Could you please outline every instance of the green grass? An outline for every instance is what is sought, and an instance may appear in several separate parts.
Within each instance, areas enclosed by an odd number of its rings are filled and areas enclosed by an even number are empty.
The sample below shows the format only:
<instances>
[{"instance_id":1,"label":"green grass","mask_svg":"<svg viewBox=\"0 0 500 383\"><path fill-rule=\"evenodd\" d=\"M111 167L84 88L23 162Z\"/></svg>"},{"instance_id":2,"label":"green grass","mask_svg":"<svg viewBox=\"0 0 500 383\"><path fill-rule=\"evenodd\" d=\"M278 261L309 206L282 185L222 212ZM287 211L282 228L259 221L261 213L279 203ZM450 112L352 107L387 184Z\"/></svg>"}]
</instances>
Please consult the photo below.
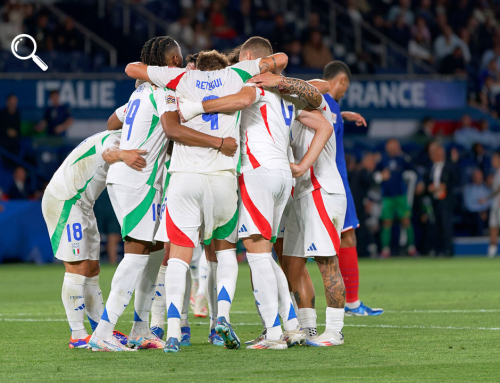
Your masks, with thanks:
<instances>
[{"instance_id":1,"label":"green grass","mask_svg":"<svg viewBox=\"0 0 500 383\"><path fill-rule=\"evenodd\" d=\"M255 350L227 350L207 344L208 320L192 318L193 347L184 347L180 354L165 354L157 350L147 350L134 353L93 353L87 350L70 350L67 346L70 334L60 296L63 274L63 266L0 265L0 382L37 381L153 381L188 382L236 381L240 382L343 381L500 381L500 331L492 329L500 327L500 259L395 259L386 261L361 261L361 299L371 306L387 309L381 317L345 318L345 346L330 348L296 347L285 351ZM241 340L249 340L260 332L259 320L254 307L247 265L241 265L231 319ZM311 263L310 268L317 292L318 323L325 323L325 300L317 267ZM101 276L101 286L104 296L108 295L114 268L104 265ZM129 333L133 314L132 303L118 323L117 329Z\"/></svg>"}]
</instances>

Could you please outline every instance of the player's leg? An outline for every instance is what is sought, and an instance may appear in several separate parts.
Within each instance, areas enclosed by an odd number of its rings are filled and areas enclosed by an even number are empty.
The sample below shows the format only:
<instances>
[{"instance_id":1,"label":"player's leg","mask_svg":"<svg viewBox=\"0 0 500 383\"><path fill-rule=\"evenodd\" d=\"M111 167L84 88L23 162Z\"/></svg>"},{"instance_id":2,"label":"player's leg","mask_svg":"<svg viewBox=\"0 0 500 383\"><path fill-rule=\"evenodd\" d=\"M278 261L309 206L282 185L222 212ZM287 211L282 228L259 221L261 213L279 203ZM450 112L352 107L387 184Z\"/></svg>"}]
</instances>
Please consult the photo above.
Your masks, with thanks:
<instances>
[{"instance_id":1,"label":"player's leg","mask_svg":"<svg viewBox=\"0 0 500 383\"><path fill-rule=\"evenodd\" d=\"M117 264L118 254L118 245L122 239L120 234L118 233L110 233L107 235L107 239L106 250L108 254L109 258L109 262L112 266Z\"/></svg>"},{"instance_id":2,"label":"player's leg","mask_svg":"<svg viewBox=\"0 0 500 383\"><path fill-rule=\"evenodd\" d=\"M208 337L208 342L214 345L223 346L225 341L216 333L215 328L217 321L217 280L217 258L215 252L215 244L213 240L210 245L206 245L204 246L207 263L207 284L206 288L208 311L210 322L210 329Z\"/></svg>"},{"instance_id":3,"label":"player's leg","mask_svg":"<svg viewBox=\"0 0 500 383\"><path fill-rule=\"evenodd\" d=\"M151 316L152 316L150 328L151 332L155 334L158 338L163 339L165 326L166 303L165 292L165 275L167 267L169 257L170 247L170 242L165 243L165 254L161 265L158 273L155 285L156 287L155 296L151 310Z\"/></svg>"},{"instance_id":4,"label":"player's leg","mask_svg":"<svg viewBox=\"0 0 500 383\"><path fill-rule=\"evenodd\" d=\"M487 252L488 257L492 258L496 256L498 249L498 243L499 221L500 209L494 207L491 210L489 220L489 230L490 244L488 248L488 254Z\"/></svg>"},{"instance_id":5,"label":"player's leg","mask_svg":"<svg viewBox=\"0 0 500 383\"><path fill-rule=\"evenodd\" d=\"M207 316L206 297L207 280L208 270L207 260L204 251L202 247L202 253L198 265L198 275L199 281L198 286L198 290L194 292L194 313L195 317L201 317L205 318Z\"/></svg>"},{"instance_id":6,"label":"player's leg","mask_svg":"<svg viewBox=\"0 0 500 383\"><path fill-rule=\"evenodd\" d=\"M382 207L381 218L382 222L381 235L381 248L382 246L381 257L384 258L389 258L391 254L390 245L391 247L391 235L394 213L394 197L383 197L382 202Z\"/></svg>"}]
</instances>

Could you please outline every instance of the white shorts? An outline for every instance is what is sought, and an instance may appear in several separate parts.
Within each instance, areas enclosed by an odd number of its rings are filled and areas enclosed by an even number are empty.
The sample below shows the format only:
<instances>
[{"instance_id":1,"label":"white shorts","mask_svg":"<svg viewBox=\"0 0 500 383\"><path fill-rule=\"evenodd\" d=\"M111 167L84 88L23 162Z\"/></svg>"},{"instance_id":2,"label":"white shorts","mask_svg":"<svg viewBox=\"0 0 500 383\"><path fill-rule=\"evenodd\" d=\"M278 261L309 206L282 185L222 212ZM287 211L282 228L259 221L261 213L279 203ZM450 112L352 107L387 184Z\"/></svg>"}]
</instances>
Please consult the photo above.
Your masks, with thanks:
<instances>
[{"instance_id":1,"label":"white shorts","mask_svg":"<svg viewBox=\"0 0 500 383\"><path fill-rule=\"evenodd\" d=\"M49 233L54 255L57 259L67 262L76 262L86 260L99 260L100 252L100 236L97 228L97 224L93 209L85 205L80 201L76 199L72 199L67 201L58 200L46 190L42 200L42 211Z\"/></svg>"},{"instance_id":2,"label":"white shorts","mask_svg":"<svg viewBox=\"0 0 500 383\"><path fill-rule=\"evenodd\" d=\"M121 226L121 233L124 240L127 237L138 240L153 242L160 222L161 198L161 192L150 185L145 185L135 189L123 185L115 184L108 184L108 192L114 211Z\"/></svg>"},{"instance_id":3,"label":"white shorts","mask_svg":"<svg viewBox=\"0 0 500 383\"><path fill-rule=\"evenodd\" d=\"M166 230L171 243L180 246L197 248L201 238L205 245L209 245L212 239L226 240L232 243L237 243L238 201L236 177L229 172L224 172L228 175L214 174L184 173L172 173L167 192L167 206L165 212L165 220Z\"/></svg>"},{"instance_id":4,"label":"white shorts","mask_svg":"<svg viewBox=\"0 0 500 383\"><path fill-rule=\"evenodd\" d=\"M500 227L500 208L496 207L492 207L490 211L489 222L489 227L492 228L496 228Z\"/></svg>"},{"instance_id":5,"label":"white shorts","mask_svg":"<svg viewBox=\"0 0 500 383\"><path fill-rule=\"evenodd\" d=\"M279 231L277 237L280 238L284 238L285 228L286 223L291 211L293 199L293 192L294 188L292 186L292 190L288 198L281 218L279 226Z\"/></svg>"},{"instance_id":6,"label":"white shorts","mask_svg":"<svg viewBox=\"0 0 500 383\"><path fill-rule=\"evenodd\" d=\"M260 167L241 174L239 178L239 191L240 195L239 210L238 235L239 239L247 238L251 235L259 234L273 243L275 242L279 231L279 226L284 209L291 192L292 184L292 177L290 172L278 169L268 169Z\"/></svg>"},{"instance_id":7,"label":"white shorts","mask_svg":"<svg viewBox=\"0 0 500 383\"><path fill-rule=\"evenodd\" d=\"M340 234L343 227L346 211L346 196L342 194L329 194L323 189L317 189L299 199L293 201L291 211L286 223L284 239L284 250L283 254L289 256L302 257L333 256L339 254L340 242Z\"/></svg>"}]
</instances>

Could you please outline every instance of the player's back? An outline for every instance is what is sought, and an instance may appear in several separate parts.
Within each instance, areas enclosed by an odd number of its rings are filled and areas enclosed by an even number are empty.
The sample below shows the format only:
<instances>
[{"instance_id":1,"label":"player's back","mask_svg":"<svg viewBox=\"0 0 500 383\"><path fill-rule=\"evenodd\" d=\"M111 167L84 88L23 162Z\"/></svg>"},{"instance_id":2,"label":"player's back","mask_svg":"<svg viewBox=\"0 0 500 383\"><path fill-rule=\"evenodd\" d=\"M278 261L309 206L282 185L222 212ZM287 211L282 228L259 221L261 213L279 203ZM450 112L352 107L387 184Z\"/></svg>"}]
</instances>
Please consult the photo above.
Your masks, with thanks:
<instances>
[{"instance_id":1,"label":"player's back","mask_svg":"<svg viewBox=\"0 0 500 383\"><path fill-rule=\"evenodd\" d=\"M161 188L161 171L157 172L159 166L164 158L166 152L167 140L166 136L163 131L160 121L160 117L157 108L157 102L159 97L166 97L166 91L162 88L156 90L148 83L142 83L131 95L125 111L125 117L123 123L123 131L120 149L125 150L140 149L148 151L143 156L147 163L146 167L139 172L131 168L123 162L118 162L112 165L109 170L107 184L118 184L130 187L136 189L144 185L149 182L154 182L156 189ZM154 172L154 180L148 180Z\"/></svg>"},{"instance_id":2,"label":"player's back","mask_svg":"<svg viewBox=\"0 0 500 383\"><path fill-rule=\"evenodd\" d=\"M316 189L323 188L329 193L336 194L345 194L345 190L343 184L336 162L336 135L332 134L318 158L310 170L296 180L294 194L294 198L299 198ZM293 154L296 161L300 161L304 156L307 151L314 136L314 131L297 121L293 121L291 134ZM329 104L325 104L324 108L320 110L322 114L330 124L334 125L334 117L328 105Z\"/></svg>"},{"instance_id":3,"label":"player's back","mask_svg":"<svg viewBox=\"0 0 500 383\"><path fill-rule=\"evenodd\" d=\"M215 99L236 93L240 90L244 83L238 73L230 67L214 71L188 71L180 80L176 88L177 97L182 98L195 102L200 102ZM211 173L221 171L228 171L235 172L238 161L237 155L233 158L225 156L216 149L187 146L175 143L169 172L180 172ZM185 123L187 127L209 135L220 137L232 137L238 140L240 135L239 128L241 111L231 113L220 113L202 114Z\"/></svg>"},{"instance_id":4,"label":"player's back","mask_svg":"<svg viewBox=\"0 0 500 383\"><path fill-rule=\"evenodd\" d=\"M104 149L113 145L119 145L121 133L121 129L117 131L105 131L94 135L88 138L78 145L68 156L53 176L47 188L50 193L59 200L68 200L78 196L77 198L92 205L105 187L106 176L109 166L102 157Z\"/></svg>"},{"instance_id":5,"label":"player's back","mask_svg":"<svg viewBox=\"0 0 500 383\"><path fill-rule=\"evenodd\" d=\"M290 130L291 123L294 118L294 105L287 99L282 97L280 93L277 89L268 89L256 88L256 100L249 108L242 110L241 121L241 173L261 166L271 169L281 169L286 171L290 171L287 152L288 151Z\"/></svg>"}]
</instances>

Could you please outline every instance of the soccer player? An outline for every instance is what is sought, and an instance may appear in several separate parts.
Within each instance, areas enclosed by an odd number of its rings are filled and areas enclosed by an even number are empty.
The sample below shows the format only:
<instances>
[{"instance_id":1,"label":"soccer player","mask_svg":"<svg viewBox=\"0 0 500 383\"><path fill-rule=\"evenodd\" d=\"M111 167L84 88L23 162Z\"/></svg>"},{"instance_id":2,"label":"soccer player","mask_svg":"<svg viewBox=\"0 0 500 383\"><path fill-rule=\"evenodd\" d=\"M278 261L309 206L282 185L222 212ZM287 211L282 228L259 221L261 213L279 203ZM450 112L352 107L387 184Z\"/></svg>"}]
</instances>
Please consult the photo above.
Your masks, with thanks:
<instances>
[{"instance_id":1,"label":"soccer player","mask_svg":"<svg viewBox=\"0 0 500 383\"><path fill-rule=\"evenodd\" d=\"M147 150L145 157L149 161L147 167L137 174L131 173L129 168L116 164L110 169L107 180L109 194L116 214L122 228L122 236L125 241L125 256L115 272L110 293L101 320L89 342L93 351L123 351L111 337L116 322L128 304L132 293L136 291L134 322L128 345L139 348L162 348L165 343L150 332L148 318L152 303L156 279L163 256L163 243L153 244L154 236L158 225L161 206L161 191L163 176L163 165L166 161L166 151L168 141L161 127L160 116L169 109L171 99L163 88L154 90L151 83L142 83L131 96L126 108L126 114L124 118L122 148L134 147ZM178 66L182 64L182 54L177 43L169 37L156 38L152 45L148 56L144 57L148 44L147 42L140 57L144 62L156 58L160 64ZM205 135L195 132L198 140L212 147L219 145Z\"/></svg>"},{"instance_id":2,"label":"soccer player","mask_svg":"<svg viewBox=\"0 0 500 383\"><path fill-rule=\"evenodd\" d=\"M487 254L489 258L493 258L496 256L498 249L498 234L500 223L500 153L498 152L494 152L491 158L491 162L492 166L495 170L493 182L493 190L488 199L492 200L489 220L490 242ZM483 203L487 201L485 201L479 201Z\"/></svg>"},{"instance_id":3,"label":"soccer player","mask_svg":"<svg viewBox=\"0 0 500 383\"><path fill-rule=\"evenodd\" d=\"M417 175L417 187L422 187L421 178L419 174L411 163L409 157L402 152L400 144L398 140L394 138L388 140L385 147L386 151L381 160L377 165L374 175L375 181L381 185L382 197L382 207L381 218L382 222L381 239L382 250L381 255L382 258L389 258L391 254L390 246L391 244L391 233L393 221L395 217L399 218L403 229L407 230L408 255L413 256L417 255L417 251L414 244L414 232L411 220L411 208L408 203L407 196L407 187L403 175L404 171L414 171Z\"/></svg>"},{"instance_id":4,"label":"soccer player","mask_svg":"<svg viewBox=\"0 0 500 383\"><path fill-rule=\"evenodd\" d=\"M218 318L215 327L216 332L223 338L227 348L240 348L240 342L230 325L229 312L234 294L238 269L236 258L237 194L236 171L238 163L233 160L225 158L218 151L187 147L175 144L171 164L169 171L172 175L168 191L166 215L168 236L171 241L171 248L169 264L166 275L167 310L168 324L166 352L179 352L180 322L178 310L181 304L185 289L186 272L192 256L192 248L196 246L200 239L200 229L204 228L201 238L207 246L214 238L217 261ZM256 74L284 68L287 62L287 55L277 54L257 60L251 60L239 63L231 67L227 67L227 58L215 51L200 53L197 62L198 70L186 72L172 68L144 67L137 65L133 68L126 67L127 72L132 78L149 79L154 83L176 90L177 96L196 102L232 94L240 90L248 79ZM232 136L239 139L240 112L224 114L206 114L199 116L188 122L188 126L194 130L203 131L218 137ZM175 135L176 128L179 124L177 113L170 116L165 116L167 135L169 130Z\"/></svg>"},{"instance_id":5,"label":"soccer player","mask_svg":"<svg viewBox=\"0 0 500 383\"><path fill-rule=\"evenodd\" d=\"M300 343L306 339L300 327L291 303L286 277L281 269L272 258L271 251L277 235L279 223L292 188L292 174L287 154L291 121L296 117L317 132L308 153L298 165L292 164L295 173L304 172L314 163L332 133L331 127L321 113L304 111L305 104L296 97L282 96L277 87L286 92L290 92L301 97L314 107L319 107L322 101L321 93L314 87L301 80L268 74L257 76L255 81L262 81L264 75L272 89L245 87L237 94L207 101L198 104L178 101L184 118L191 118L195 112L204 113L220 112L229 113L250 105L248 109L243 109L241 117L241 145L242 149L241 166L239 181L240 193L238 233L247 251L247 257L251 269L254 292L259 311L265 321L267 337L246 348L255 349L285 349L290 345ZM272 55L272 46L268 40L260 37L252 37L241 46L240 62ZM283 337L279 316L282 316L285 332Z\"/></svg>"},{"instance_id":6,"label":"soccer player","mask_svg":"<svg viewBox=\"0 0 500 383\"><path fill-rule=\"evenodd\" d=\"M346 315L355 316L374 316L383 314L383 309L372 309L360 302L358 297L359 281L359 275L358 256L356 246L356 240L355 229L359 227L359 222L356 213L354 202L348 181L343 142L344 128L343 119L350 121L355 121L357 125L366 125L366 122L360 114L351 112L340 112L340 107L338 103L345 93L350 83L351 74L347 65L340 61L333 61L326 65L324 70L323 79L329 82L330 86L330 91L324 96L332 112L336 117L336 122L334 125L336 140L336 164L342 179L346 194L347 202L346 214L343 228L341 234L340 253L338 257L340 270L342 274L346 290L346 300L345 309Z\"/></svg>"},{"instance_id":7,"label":"soccer player","mask_svg":"<svg viewBox=\"0 0 500 383\"><path fill-rule=\"evenodd\" d=\"M122 161L134 171L140 172L147 165L144 157L145 151L136 149L126 150L119 149L121 131L104 131L88 138L72 151L56 172L47 187L42 200L42 212L47 225L55 258L63 261L66 270L62 290L62 299L71 331L70 348L87 348L90 337L84 326L84 315L86 311L93 330L97 325L103 312L103 299L99 284L99 271L100 238L93 209L94 203L106 186L106 176L110 164ZM117 340L126 342L126 337L119 332L115 332L117 347L126 348Z\"/></svg>"}]
</instances>

